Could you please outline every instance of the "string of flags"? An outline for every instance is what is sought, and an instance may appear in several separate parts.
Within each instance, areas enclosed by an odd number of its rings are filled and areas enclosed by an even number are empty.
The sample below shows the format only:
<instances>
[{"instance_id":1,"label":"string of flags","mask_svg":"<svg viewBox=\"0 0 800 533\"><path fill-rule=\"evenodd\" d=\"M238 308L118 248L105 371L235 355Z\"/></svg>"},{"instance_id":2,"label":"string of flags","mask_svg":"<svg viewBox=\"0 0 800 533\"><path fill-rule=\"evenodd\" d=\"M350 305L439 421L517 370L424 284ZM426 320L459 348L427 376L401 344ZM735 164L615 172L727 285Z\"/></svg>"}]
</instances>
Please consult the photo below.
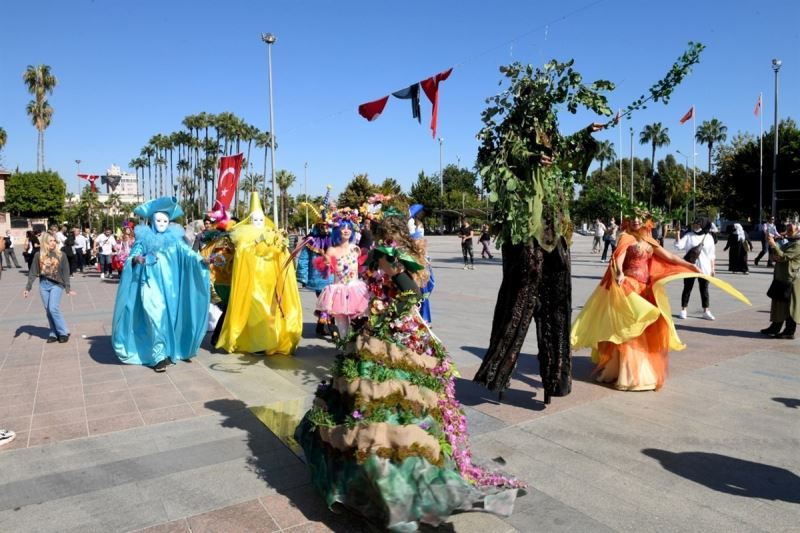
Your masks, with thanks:
<instances>
[{"instance_id":1,"label":"string of flags","mask_svg":"<svg viewBox=\"0 0 800 533\"><path fill-rule=\"evenodd\" d=\"M359 105L357 113L370 122L378 118L386 106L390 96L400 99L411 99L412 117L421 123L420 99L420 87L432 105L431 126L433 138L436 138L440 82L447 80L452 72L453 68L447 70L430 77L376 100Z\"/></svg>"}]
</instances>

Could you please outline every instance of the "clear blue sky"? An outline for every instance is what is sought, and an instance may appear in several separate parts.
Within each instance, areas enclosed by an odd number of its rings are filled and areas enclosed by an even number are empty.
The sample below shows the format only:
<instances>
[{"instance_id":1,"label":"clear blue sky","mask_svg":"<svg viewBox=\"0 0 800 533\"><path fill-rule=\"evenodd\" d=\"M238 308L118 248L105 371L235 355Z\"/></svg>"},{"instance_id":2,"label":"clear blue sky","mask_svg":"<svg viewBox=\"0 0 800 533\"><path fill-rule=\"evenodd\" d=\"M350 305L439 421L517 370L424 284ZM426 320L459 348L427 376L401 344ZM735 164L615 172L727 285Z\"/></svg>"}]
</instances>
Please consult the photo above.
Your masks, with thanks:
<instances>
[{"instance_id":1,"label":"clear blue sky","mask_svg":"<svg viewBox=\"0 0 800 533\"><path fill-rule=\"evenodd\" d=\"M669 106L653 105L624 123L623 155L630 153L628 129L661 120L673 142L661 155L678 150L691 155L691 127L677 121L694 103L699 121L716 117L728 126L729 138L738 131L759 132L753 109L760 91L764 92L765 130L773 123L773 57L782 58L780 116L800 116L800 1L784 0L698 2L689 0L653 3L629 0L497 1L386 2L382 1L207 1L14 0L4 3L0 48L0 123L9 136L1 158L8 169L35 170L36 132L24 111L30 98L20 77L28 64L49 64L60 82L50 100L55 112L45 140L47 166L59 172L74 191L75 159L82 159L81 170L101 174L112 162L126 167L153 134L177 131L188 113L231 111L263 130L268 128L266 48L259 38L262 31L274 32L273 67L277 167L294 171L302 185L303 164L308 161L310 194L321 193L327 183L338 193L355 173L366 172L374 182L392 176L408 189L419 171L438 172L439 148L428 127L431 106L423 96L423 125L412 122L409 102L391 99L383 115L370 124L357 114L356 107L455 65L453 74L440 88L439 135L444 138L444 162L472 166L484 99L498 91L498 66L514 60L540 65L550 58L574 58L585 79L608 78L619 85L609 98L613 108L625 106L661 77L692 39L708 46L693 74L675 92ZM564 113L560 122L567 133L595 119L584 113L574 117ZM698 146L698 166L705 168L705 150ZM618 144L616 130L599 134ZM636 156L650 153L636 143Z\"/></svg>"}]
</instances>

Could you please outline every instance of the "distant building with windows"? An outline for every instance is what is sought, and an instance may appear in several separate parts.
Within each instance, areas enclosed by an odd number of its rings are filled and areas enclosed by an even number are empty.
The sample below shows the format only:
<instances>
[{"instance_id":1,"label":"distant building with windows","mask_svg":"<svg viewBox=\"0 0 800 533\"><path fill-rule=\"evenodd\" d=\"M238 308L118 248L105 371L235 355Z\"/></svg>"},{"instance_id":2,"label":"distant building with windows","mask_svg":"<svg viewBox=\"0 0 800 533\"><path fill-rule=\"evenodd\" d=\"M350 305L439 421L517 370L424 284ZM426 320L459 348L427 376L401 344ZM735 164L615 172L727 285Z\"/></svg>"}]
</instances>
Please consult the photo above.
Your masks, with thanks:
<instances>
[{"instance_id":1,"label":"distant building with windows","mask_svg":"<svg viewBox=\"0 0 800 533\"><path fill-rule=\"evenodd\" d=\"M136 175L129 172L123 172L119 166L112 164L98 183L98 197L99 201L103 202L107 201L110 194L114 193L119 195L121 203L129 203L138 204L143 201L139 191L139 183Z\"/></svg>"}]
</instances>

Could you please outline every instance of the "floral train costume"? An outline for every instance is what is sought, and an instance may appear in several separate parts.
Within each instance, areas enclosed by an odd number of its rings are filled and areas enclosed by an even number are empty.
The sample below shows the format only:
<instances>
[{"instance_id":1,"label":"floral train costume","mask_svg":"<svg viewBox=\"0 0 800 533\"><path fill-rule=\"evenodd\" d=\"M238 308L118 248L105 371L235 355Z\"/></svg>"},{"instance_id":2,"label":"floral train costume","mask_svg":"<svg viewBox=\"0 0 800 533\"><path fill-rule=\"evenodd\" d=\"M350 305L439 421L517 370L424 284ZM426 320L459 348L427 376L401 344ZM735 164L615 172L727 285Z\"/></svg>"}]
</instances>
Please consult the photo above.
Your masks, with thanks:
<instances>
[{"instance_id":1,"label":"floral train costume","mask_svg":"<svg viewBox=\"0 0 800 533\"><path fill-rule=\"evenodd\" d=\"M420 522L437 525L456 510L479 509L506 515L511 513L520 482L484 471L472 463L465 418L455 397L456 370L445 348L425 324L418 312L419 290L407 272L398 273L390 280L373 266L368 272L372 296L367 324L347 337L343 354L338 357L331 381L319 386L313 408L304 417L295 435L302 446L312 474L312 482L329 506L340 503L390 531L416 531ZM396 249L379 245L372 253L392 255L413 272L423 267L412 258Z\"/></svg>"},{"instance_id":2,"label":"floral train costume","mask_svg":"<svg viewBox=\"0 0 800 533\"><path fill-rule=\"evenodd\" d=\"M576 350L585 347L592 347L592 359L597 365L597 381L612 382L618 390L659 390L664 383L667 373L669 350L683 350L685 346L678 337L672 318L665 286L670 281L692 277L703 278L745 303L750 303L738 290L715 277L704 275L687 267L670 263L656 256L654 252L659 246L658 242L648 235L641 245L633 235L626 233L621 235L609 266L599 285L588 299L583 309L573 323L571 334L572 348ZM616 261L624 254L623 271L625 278L621 286L614 281Z\"/></svg>"},{"instance_id":3,"label":"floral train costume","mask_svg":"<svg viewBox=\"0 0 800 533\"><path fill-rule=\"evenodd\" d=\"M159 231L156 220L160 213L171 220L183 214L175 197L163 197L146 202L135 209L133 213L151 220L151 226L140 224L135 229L135 242L127 259L117 293L112 322L112 343L117 356L124 363L154 366L168 359L172 361L189 359L195 355L206 332L210 292L209 273L200 256L185 243L183 229L176 224L170 224ZM144 258L144 262L134 261L138 257Z\"/></svg>"}]
</instances>

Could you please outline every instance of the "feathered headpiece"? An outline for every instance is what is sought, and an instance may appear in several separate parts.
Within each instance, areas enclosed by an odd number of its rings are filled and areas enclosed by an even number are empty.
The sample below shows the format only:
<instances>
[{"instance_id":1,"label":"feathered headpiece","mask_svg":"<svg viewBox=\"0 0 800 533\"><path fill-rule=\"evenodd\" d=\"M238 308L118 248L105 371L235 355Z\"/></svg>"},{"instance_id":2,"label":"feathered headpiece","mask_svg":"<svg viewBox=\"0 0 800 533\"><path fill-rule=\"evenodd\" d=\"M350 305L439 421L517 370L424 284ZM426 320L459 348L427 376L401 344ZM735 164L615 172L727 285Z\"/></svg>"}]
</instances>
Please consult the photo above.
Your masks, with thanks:
<instances>
[{"instance_id":1,"label":"feathered headpiece","mask_svg":"<svg viewBox=\"0 0 800 533\"><path fill-rule=\"evenodd\" d=\"M176 197L166 196L150 200L138 206L134 210L134 214L144 218L151 219L156 213L161 212L165 213L171 221L183 215L183 211L179 204Z\"/></svg>"},{"instance_id":2,"label":"feathered headpiece","mask_svg":"<svg viewBox=\"0 0 800 533\"><path fill-rule=\"evenodd\" d=\"M223 204L218 200L216 200L211 210L208 214L209 219L219 228L224 229L232 222L228 213Z\"/></svg>"},{"instance_id":3,"label":"feathered headpiece","mask_svg":"<svg viewBox=\"0 0 800 533\"><path fill-rule=\"evenodd\" d=\"M343 221L350 221L357 229L359 226L361 221L361 217L358 209L353 209L346 207L333 211L330 215L328 226L332 228L338 227Z\"/></svg>"}]
</instances>

